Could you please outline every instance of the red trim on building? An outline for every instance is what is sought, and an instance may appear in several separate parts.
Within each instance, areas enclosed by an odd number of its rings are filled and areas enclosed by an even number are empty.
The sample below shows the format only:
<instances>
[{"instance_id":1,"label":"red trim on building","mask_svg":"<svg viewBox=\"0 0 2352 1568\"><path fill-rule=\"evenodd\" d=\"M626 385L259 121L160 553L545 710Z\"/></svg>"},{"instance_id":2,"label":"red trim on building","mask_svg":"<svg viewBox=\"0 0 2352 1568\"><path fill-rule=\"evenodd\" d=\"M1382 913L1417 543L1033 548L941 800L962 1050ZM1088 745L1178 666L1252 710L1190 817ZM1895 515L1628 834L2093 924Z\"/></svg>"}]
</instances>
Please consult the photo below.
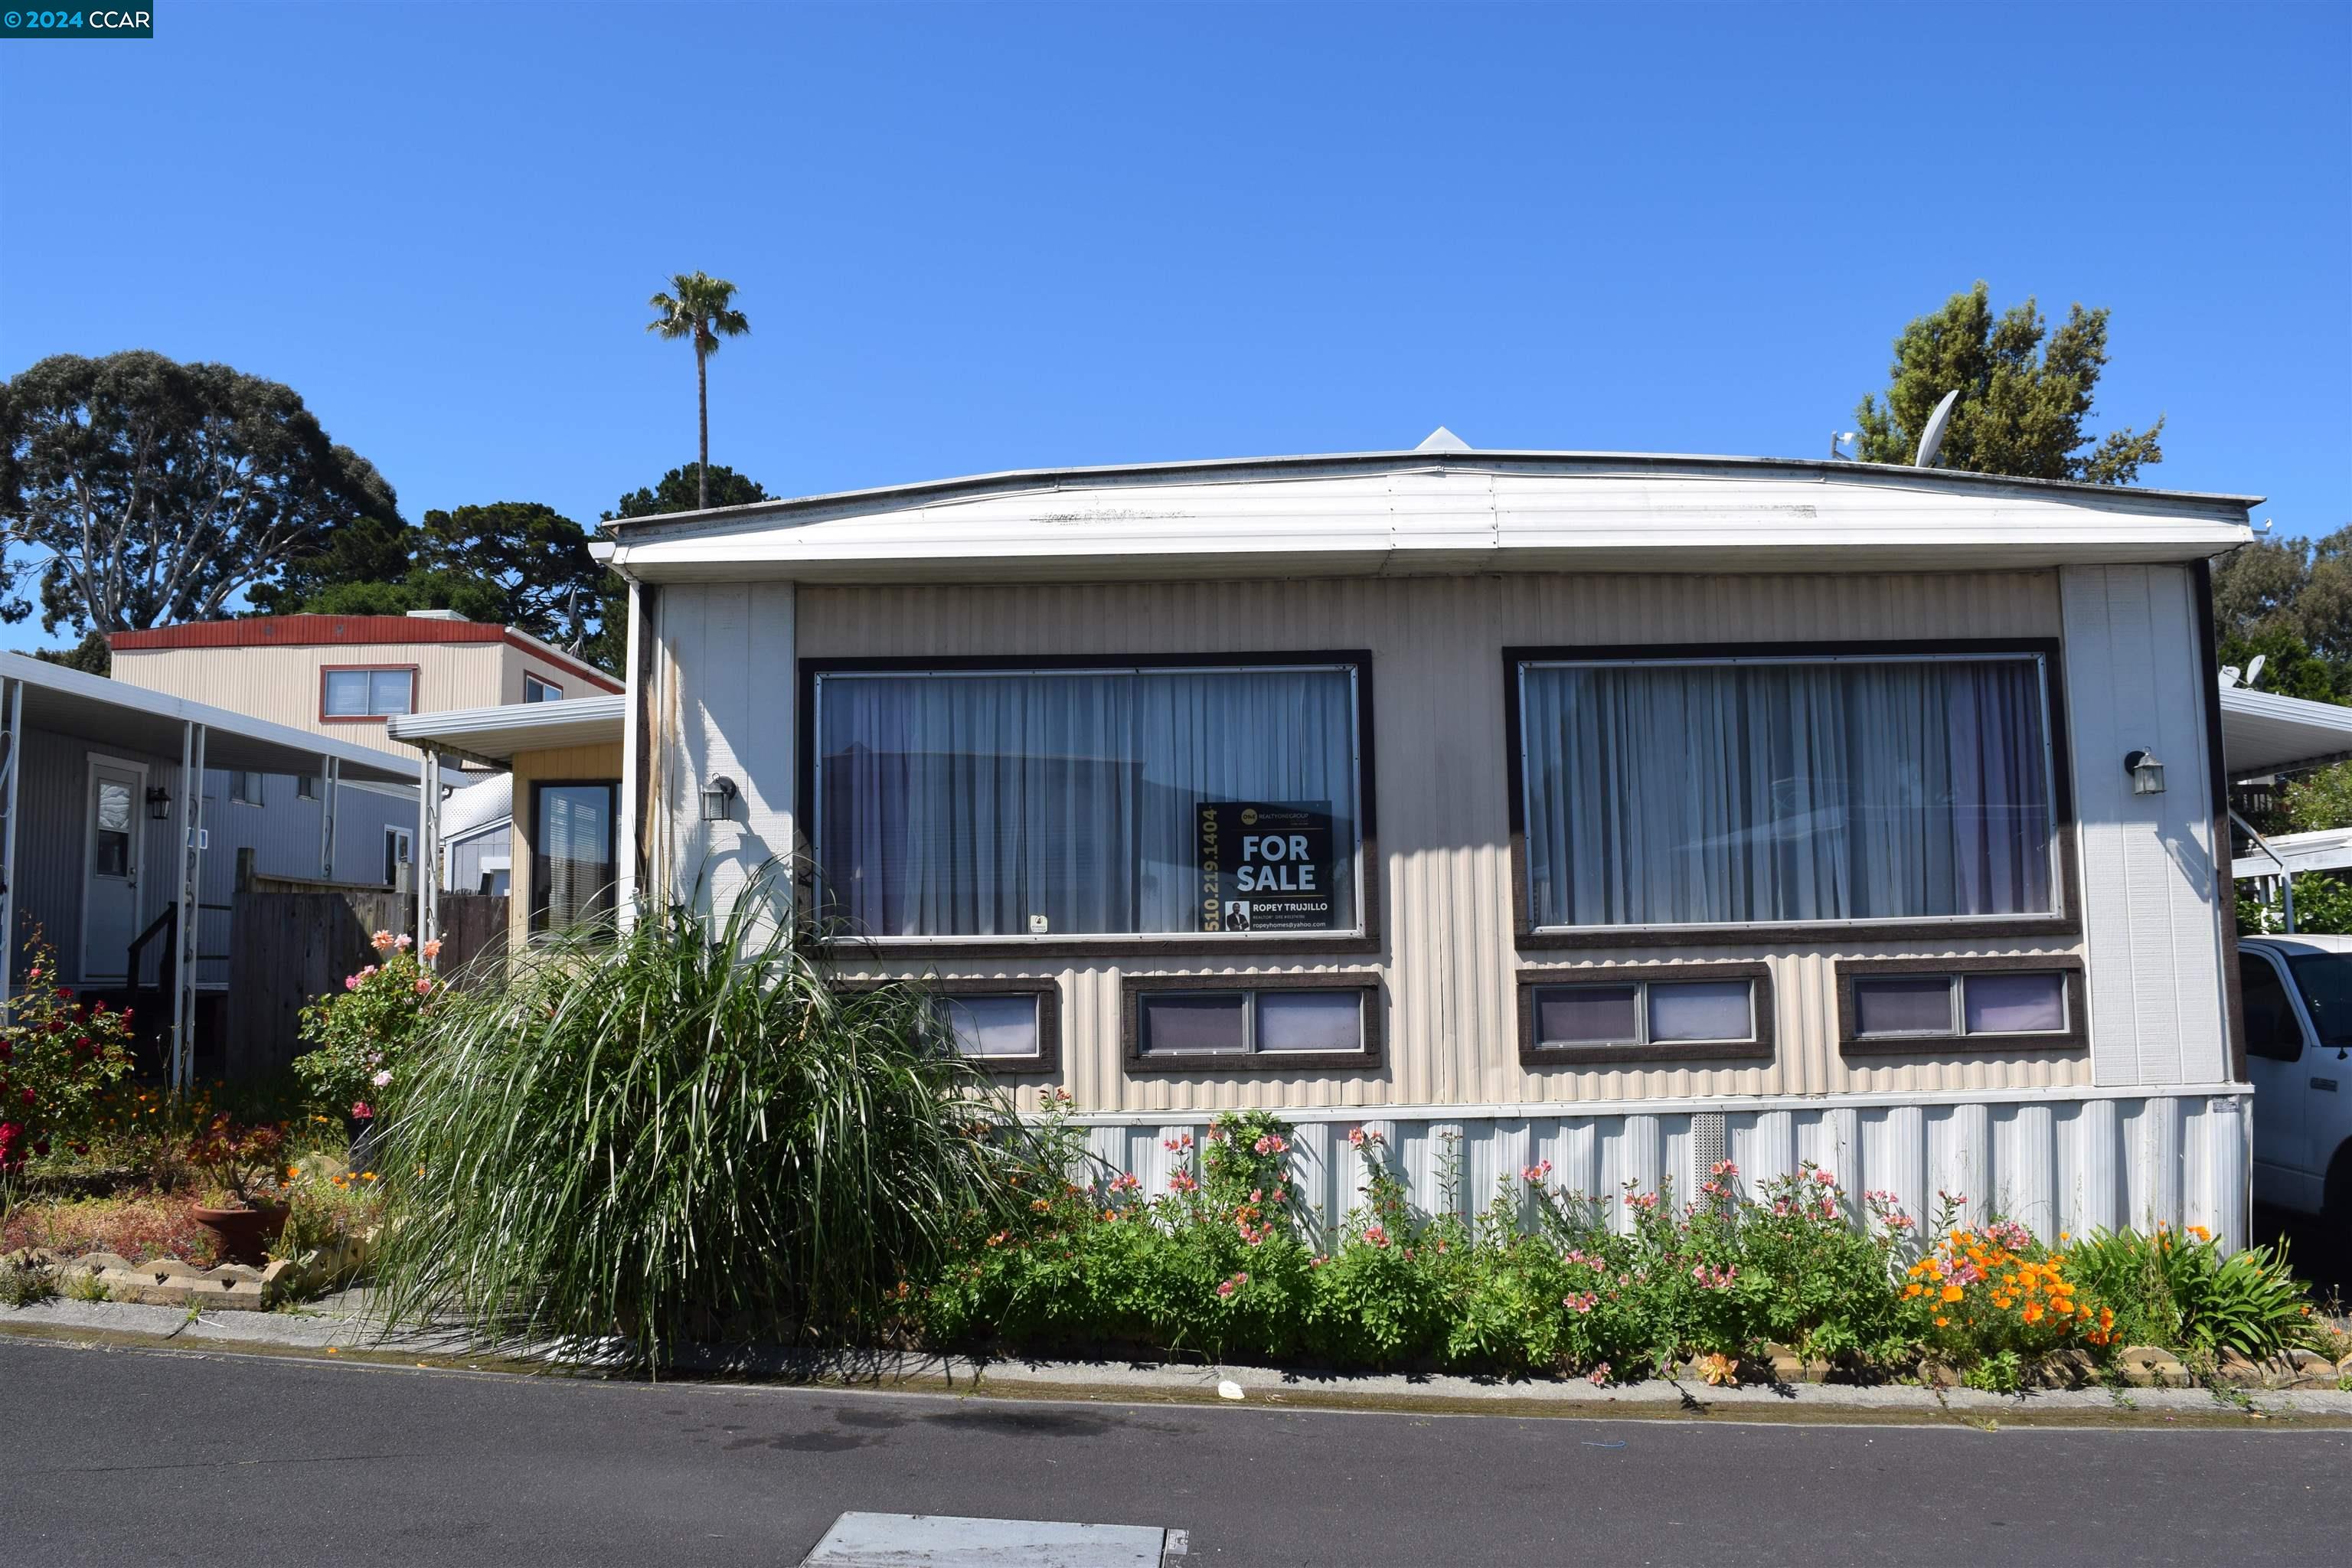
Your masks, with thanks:
<instances>
[{"instance_id":1,"label":"red trim on building","mask_svg":"<svg viewBox=\"0 0 2352 1568\"><path fill-rule=\"evenodd\" d=\"M512 628L493 624L397 616L342 616L301 614L197 623L110 634L110 647L117 651L369 645L427 645L506 643L533 657L547 661L611 693L625 689L619 681L592 666Z\"/></svg>"}]
</instances>

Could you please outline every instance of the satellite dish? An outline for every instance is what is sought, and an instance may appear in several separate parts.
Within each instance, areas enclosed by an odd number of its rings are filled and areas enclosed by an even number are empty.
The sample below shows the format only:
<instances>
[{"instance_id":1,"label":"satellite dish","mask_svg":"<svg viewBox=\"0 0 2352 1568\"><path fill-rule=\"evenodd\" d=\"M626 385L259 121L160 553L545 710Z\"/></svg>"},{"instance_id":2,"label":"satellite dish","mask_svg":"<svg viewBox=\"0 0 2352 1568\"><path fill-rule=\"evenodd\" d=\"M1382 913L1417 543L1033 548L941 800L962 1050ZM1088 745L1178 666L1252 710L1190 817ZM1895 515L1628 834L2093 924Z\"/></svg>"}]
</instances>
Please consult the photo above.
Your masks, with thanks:
<instances>
[{"instance_id":1,"label":"satellite dish","mask_svg":"<svg viewBox=\"0 0 2352 1568\"><path fill-rule=\"evenodd\" d=\"M2244 671L2243 679L2244 686L2251 689L2255 685L2266 663L2267 654L2258 654L2251 659Z\"/></svg>"},{"instance_id":2,"label":"satellite dish","mask_svg":"<svg viewBox=\"0 0 2352 1568\"><path fill-rule=\"evenodd\" d=\"M1913 466L1924 468L1935 467L1958 394L1958 389L1955 388L1945 395L1932 413L1919 444Z\"/></svg>"}]
</instances>

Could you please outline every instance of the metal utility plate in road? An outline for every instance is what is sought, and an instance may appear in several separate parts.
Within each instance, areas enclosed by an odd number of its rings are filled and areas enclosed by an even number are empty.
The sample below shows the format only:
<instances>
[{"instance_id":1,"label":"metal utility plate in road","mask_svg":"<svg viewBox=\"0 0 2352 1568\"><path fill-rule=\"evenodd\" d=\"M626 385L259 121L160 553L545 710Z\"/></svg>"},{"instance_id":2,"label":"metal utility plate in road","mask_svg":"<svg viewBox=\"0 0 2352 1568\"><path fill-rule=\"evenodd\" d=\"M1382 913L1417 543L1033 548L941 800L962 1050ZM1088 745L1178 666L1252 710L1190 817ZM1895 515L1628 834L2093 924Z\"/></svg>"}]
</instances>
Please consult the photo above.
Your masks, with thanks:
<instances>
[{"instance_id":1,"label":"metal utility plate in road","mask_svg":"<svg viewBox=\"0 0 2352 1568\"><path fill-rule=\"evenodd\" d=\"M1183 1533L1154 1527L845 1511L802 1563L802 1568L1161 1568L1165 1557L1183 1552Z\"/></svg>"}]
</instances>

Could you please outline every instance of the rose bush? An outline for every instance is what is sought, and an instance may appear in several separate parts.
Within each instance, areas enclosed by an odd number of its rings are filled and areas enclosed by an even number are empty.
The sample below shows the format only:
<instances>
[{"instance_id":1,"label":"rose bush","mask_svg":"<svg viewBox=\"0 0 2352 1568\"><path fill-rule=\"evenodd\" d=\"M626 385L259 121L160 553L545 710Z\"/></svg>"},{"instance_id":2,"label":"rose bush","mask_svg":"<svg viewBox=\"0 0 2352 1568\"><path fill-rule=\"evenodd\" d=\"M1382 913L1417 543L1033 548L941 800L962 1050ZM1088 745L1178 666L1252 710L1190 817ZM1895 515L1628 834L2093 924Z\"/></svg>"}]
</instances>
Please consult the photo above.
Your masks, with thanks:
<instances>
[{"instance_id":1,"label":"rose bush","mask_svg":"<svg viewBox=\"0 0 2352 1568\"><path fill-rule=\"evenodd\" d=\"M57 984L55 953L37 932L27 944L28 966L0 1032L0 1176L55 1150L86 1146L104 1091L131 1071L131 1009L110 1010L102 1003L85 1003Z\"/></svg>"},{"instance_id":2,"label":"rose bush","mask_svg":"<svg viewBox=\"0 0 2352 1568\"><path fill-rule=\"evenodd\" d=\"M316 1047L293 1062L296 1072L320 1100L361 1122L373 1118L377 1102L394 1088L443 986L419 959L410 937L379 930L371 940L381 958L346 978L343 990L306 1006L301 1015L300 1037ZM438 957L439 942L426 942L421 956L427 962Z\"/></svg>"}]
</instances>

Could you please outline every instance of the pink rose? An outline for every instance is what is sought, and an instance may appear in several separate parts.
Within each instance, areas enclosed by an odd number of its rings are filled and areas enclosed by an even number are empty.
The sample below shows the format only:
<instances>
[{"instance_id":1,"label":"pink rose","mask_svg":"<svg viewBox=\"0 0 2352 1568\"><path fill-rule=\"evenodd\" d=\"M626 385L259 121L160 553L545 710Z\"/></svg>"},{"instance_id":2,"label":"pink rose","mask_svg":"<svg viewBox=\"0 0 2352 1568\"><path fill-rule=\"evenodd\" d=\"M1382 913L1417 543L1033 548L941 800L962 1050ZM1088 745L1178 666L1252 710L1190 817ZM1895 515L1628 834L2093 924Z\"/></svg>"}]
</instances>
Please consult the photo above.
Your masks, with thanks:
<instances>
[{"instance_id":1,"label":"pink rose","mask_svg":"<svg viewBox=\"0 0 2352 1568\"><path fill-rule=\"evenodd\" d=\"M355 1101L351 1108L351 1116L356 1120L365 1120L372 1119L373 1115L371 1106L366 1101Z\"/></svg>"}]
</instances>

